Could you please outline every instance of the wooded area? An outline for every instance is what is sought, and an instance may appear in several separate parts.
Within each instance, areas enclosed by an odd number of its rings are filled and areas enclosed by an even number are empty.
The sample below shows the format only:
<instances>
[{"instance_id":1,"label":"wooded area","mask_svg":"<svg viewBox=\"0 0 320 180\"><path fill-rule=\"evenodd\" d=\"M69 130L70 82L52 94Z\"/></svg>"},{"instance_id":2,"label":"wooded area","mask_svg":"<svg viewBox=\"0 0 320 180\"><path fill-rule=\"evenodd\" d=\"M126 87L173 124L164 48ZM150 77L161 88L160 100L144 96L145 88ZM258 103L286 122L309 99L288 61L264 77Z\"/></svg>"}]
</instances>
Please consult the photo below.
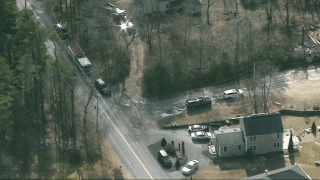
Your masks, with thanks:
<instances>
[{"instance_id":1,"label":"wooded area","mask_svg":"<svg viewBox=\"0 0 320 180\"><path fill-rule=\"evenodd\" d=\"M96 128L91 114L86 114L81 105L86 103L77 102L75 95L75 88L77 77L75 68L69 66L58 51L59 47L56 43L62 43L53 28L40 28L39 23L34 20L32 11L27 10L17 11L16 1L8 0L1 0L0 5L0 20L2 25L0 31L0 133L0 178L66 178L72 170L77 171L84 163L90 165L102 160L101 147L101 131ZM44 43L48 39L54 40L54 58L48 56L47 49ZM110 178L110 173L102 177ZM87 141L92 138L96 141ZM96 175L91 178L99 177ZM82 175L78 176L87 177Z\"/></svg>"}]
</instances>

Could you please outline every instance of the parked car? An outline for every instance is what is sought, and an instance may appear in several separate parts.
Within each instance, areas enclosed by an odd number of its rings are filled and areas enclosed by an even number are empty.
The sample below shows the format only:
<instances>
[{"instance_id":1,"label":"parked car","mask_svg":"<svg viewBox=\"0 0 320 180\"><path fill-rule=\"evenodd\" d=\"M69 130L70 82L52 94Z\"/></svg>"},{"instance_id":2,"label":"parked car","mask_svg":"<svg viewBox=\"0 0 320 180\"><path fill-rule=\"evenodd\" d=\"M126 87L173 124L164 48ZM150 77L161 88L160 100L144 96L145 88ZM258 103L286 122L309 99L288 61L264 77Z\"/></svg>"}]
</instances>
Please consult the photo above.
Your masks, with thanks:
<instances>
[{"instance_id":1,"label":"parked car","mask_svg":"<svg viewBox=\"0 0 320 180\"><path fill-rule=\"evenodd\" d=\"M112 3L107 3L106 5L106 9L109 13L113 13L115 8L115 5L111 4Z\"/></svg>"},{"instance_id":2,"label":"parked car","mask_svg":"<svg viewBox=\"0 0 320 180\"><path fill-rule=\"evenodd\" d=\"M157 155L159 161L163 166L167 167L171 167L171 160L167 153L163 150L160 150Z\"/></svg>"},{"instance_id":3,"label":"parked car","mask_svg":"<svg viewBox=\"0 0 320 180\"><path fill-rule=\"evenodd\" d=\"M204 131L208 132L209 130L209 126L207 125L191 125L190 127L189 125L188 131L189 133L194 132L200 131Z\"/></svg>"},{"instance_id":4,"label":"parked car","mask_svg":"<svg viewBox=\"0 0 320 180\"><path fill-rule=\"evenodd\" d=\"M65 28L63 24L59 23L54 25L56 31L59 35L59 37L63 40L68 39L69 37L67 29Z\"/></svg>"},{"instance_id":5,"label":"parked car","mask_svg":"<svg viewBox=\"0 0 320 180\"><path fill-rule=\"evenodd\" d=\"M317 126L317 130L320 131L320 126Z\"/></svg>"},{"instance_id":6,"label":"parked car","mask_svg":"<svg viewBox=\"0 0 320 180\"><path fill-rule=\"evenodd\" d=\"M189 108L194 109L195 107L202 106L211 106L211 99L208 97L198 97L196 98L191 98L186 100L186 107Z\"/></svg>"},{"instance_id":7,"label":"parked car","mask_svg":"<svg viewBox=\"0 0 320 180\"><path fill-rule=\"evenodd\" d=\"M223 96L224 99L232 99L240 97L243 97L244 95L244 91L241 89L232 89L224 91L222 96Z\"/></svg>"},{"instance_id":8,"label":"parked car","mask_svg":"<svg viewBox=\"0 0 320 180\"><path fill-rule=\"evenodd\" d=\"M106 83L101 79L97 79L95 82L95 84L96 88L104 94L109 95L111 94L111 91Z\"/></svg>"},{"instance_id":9,"label":"parked car","mask_svg":"<svg viewBox=\"0 0 320 180\"><path fill-rule=\"evenodd\" d=\"M200 131L196 132L191 133L191 139L194 140L206 140L211 139L209 138L213 135L209 132Z\"/></svg>"},{"instance_id":10,"label":"parked car","mask_svg":"<svg viewBox=\"0 0 320 180\"><path fill-rule=\"evenodd\" d=\"M186 176L188 176L192 175L195 171L199 169L199 162L197 160L193 160L189 162L188 162L182 170L182 174Z\"/></svg>"},{"instance_id":11,"label":"parked car","mask_svg":"<svg viewBox=\"0 0 320 180\"><path fill-rule=\"evenodd\" d=\"M315 165L318 166L320 166L320 161L315 161Z\"/></svg>"}]
</instances>

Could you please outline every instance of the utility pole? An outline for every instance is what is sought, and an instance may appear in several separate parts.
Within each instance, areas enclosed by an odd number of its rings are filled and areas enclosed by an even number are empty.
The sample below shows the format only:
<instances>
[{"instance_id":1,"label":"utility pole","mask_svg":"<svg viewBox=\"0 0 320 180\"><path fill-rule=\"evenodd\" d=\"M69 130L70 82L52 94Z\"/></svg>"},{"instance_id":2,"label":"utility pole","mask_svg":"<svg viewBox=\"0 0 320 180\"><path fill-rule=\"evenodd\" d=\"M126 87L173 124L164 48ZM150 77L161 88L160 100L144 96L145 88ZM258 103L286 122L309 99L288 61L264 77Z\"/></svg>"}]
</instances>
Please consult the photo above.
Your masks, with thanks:
<instances>
[{"instance_id":1,"label":"utility pole","mask_svg":"<svg viewBox=\"0 0 320 180\"><path fill-rule=\"evenodd\" d=\"M28 0L25 0L25 11L26 9L26 1Z\"/></svg>"},{"instance_id":2,"label":"utility pole","mask_svg":"<svg viewBox=\"0 0 320 180\"><path fill-rule=\"evenodd\" d=\"M305 42L304 38L305 34L305 28L303 24L302 27L302 44L304 55L304 60L306 60L305 51L305 47L304 42Z\"/></svg>"}]
</instances>

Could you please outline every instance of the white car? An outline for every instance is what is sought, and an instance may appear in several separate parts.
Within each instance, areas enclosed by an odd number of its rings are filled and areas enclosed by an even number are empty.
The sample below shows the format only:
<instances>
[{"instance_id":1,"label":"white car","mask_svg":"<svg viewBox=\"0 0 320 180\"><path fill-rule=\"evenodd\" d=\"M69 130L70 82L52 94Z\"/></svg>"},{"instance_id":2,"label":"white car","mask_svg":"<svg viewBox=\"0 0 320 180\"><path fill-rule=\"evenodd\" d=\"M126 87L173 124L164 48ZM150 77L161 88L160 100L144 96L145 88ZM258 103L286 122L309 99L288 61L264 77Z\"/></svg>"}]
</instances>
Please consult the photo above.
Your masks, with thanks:
<instances>
[{"instance_id":1,"label":"white car","mask_svg":"<svg viewBox=\"0 0 320 180\"><path fill-rule=\"evenodd\" d=\"M320 131L320 126L317 126L317 130Z\"/></svg>"},{"instance_id":2,"label":"white car","mask_svg":"<svg viewBox=\"0 0 320 180\"><path fill-rule=\"evenodd\" d=\"M194 140L204 140L211 139L209 138L213 135L209 132L200 131L196 132L191 133L191 139Z\"/></svg>"},{"instance_id":3,"label":"white car","mask_svg":"<svg viewBox=\"0 0 320 180\"><path fill-rule=\"evenodd\" d=\"M182 174L187 176L192 175L195 171L199 169L199 162L197 160L193 160L189 162L188 162L182 170Z\"/></svg>"},{"instance_id":4,"label":"white car","mask_svg":"<svg viewBox=\"0 0 320 180\"><path fill-rule=\"evenodd\" d=\"M241 89L232 89L224 91L222 96L223 96L224 99L231 99L241 97L245 96L244 95L244 91Z\"/></svg>"},{"instance_id":5,"label":"white car","mask_svg":"<svg viewBox=\"0 0 320 180\"><path fill-rule=\"evenodd\" d=\"M209 126L207 125L191 125L190 127L189 125L188 131L189 133L193 132L202 131L209 131Z\"/></svg>"}]
</instances>

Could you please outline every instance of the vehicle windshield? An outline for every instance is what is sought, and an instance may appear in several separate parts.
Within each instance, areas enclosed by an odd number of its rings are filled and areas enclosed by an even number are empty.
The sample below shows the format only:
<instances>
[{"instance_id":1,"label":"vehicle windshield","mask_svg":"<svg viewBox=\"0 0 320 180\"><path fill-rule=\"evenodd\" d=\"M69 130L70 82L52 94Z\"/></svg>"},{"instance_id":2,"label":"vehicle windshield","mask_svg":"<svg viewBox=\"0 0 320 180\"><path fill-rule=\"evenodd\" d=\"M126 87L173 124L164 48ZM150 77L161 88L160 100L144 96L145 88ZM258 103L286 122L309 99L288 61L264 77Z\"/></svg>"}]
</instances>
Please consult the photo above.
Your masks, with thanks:
<instances>
[{"instance_id":1,"label":"vehicle windshield","mask_svg":"<svg viewBox=\"0 0 320 180\"><path fill-rule=\"evenodd\" d=\"M103 88L107 88L109 87L105 84L103 84L102 83L101 88L105 89Z\"/></svg>"},{"instance_id":2,"label":"vehicle windshield","mask_svg":"<svg viewBox=\"0 0 320 180\"><path fill-rule=\"evenodd\" d=\"M170 161L170 157L169 156L165 156L163 157L165 162L166 162Z\"/></svg>"},{"instance_id":3,"label":"vehicle windshield","mask_svg":"<svg viewBox=\"0 0 320 180\"><path fill-rule=\"evenodd\" d=\"M192 169L192 166L188 164L185 166L185 167L189 169Z\"/></svg>"},{"instance_id":4,"label":"vehicle windshield","mask_svg":"<svg viewBox=\"0 0 320 180\"><path fill-rule=\"evenodd\" d=\"M67 30L65 28L61 28L61 32L63 33L67 33Z\"/></svg>"}]
</instances>

